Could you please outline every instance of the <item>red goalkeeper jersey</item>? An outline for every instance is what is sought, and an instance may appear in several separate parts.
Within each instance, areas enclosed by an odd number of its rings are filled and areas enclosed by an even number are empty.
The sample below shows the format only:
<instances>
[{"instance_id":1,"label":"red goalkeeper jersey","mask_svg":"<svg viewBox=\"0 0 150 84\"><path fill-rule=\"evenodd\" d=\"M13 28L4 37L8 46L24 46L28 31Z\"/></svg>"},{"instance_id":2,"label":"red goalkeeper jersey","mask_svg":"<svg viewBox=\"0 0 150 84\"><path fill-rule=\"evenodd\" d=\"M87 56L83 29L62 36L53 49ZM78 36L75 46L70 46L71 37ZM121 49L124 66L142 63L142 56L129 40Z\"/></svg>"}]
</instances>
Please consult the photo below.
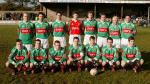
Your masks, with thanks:
<instances>
[{"instance_id":1,"label":"red goalkeeper jersey","mask_svg":"<svg viewBox=\"0 0 150 84\"><path fill-rule=\"evenodd\" d=\"M74 21L76 20L70 20L69 23L68 27L69 29L69 34L74 35L80 35L81 33L82 27L81 29L81 24L80 20Z\"/></svg>"}]
</instances>

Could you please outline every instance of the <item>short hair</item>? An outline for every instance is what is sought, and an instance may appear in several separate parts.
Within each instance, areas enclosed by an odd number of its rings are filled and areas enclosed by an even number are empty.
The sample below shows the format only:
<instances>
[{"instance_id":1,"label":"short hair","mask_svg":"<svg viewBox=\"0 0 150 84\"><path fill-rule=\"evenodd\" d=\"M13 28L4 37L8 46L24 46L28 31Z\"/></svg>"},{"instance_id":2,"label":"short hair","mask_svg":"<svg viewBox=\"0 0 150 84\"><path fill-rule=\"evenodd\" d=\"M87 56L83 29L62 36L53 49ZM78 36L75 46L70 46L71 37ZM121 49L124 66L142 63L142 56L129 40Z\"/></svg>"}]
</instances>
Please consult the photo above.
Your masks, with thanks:
<instances>
[{"instance_id":1,"label":"short hair","mask_svg":"<svg viewBox=\"0 0 150 84\"><path fill-rule=\"evenodd\" d=\"M39 15L43 15L44 17L44 13L43 12L39 12L38 15L39 17Z\"/></svg>"},{"instance_id":2,"label":"short hair","mask_svg":"<svg viewBox=\"0 0 150 84\"><path fill-rule=\"evenodd\" d=\"M57 14L61 14L62 16L62 12L61 11L57 11L56 14L57 16Z\"/></svg>"},{"instance_id":3,"label":"short hair","mask_svg":"<svg viewBox=\"0 0 150 84\"><path fill-rule=\"evenodd\" d=\"M16 42L22 42L22 40L18 39L16 39Z\"/></svg>"},{"instance_id":4,"label":"short hair","mask_svg":"<svg viewBox=\"0 0 150 84\"><path fill-rule=\"evenodd\" d=\"M90 39L95 40L95 37L94 36L89 36L91 37L88 39L92 40Z\"/></svg>"},{"instance_id":5,"label":"short hair","mask_svg":"<svg viewBox=\"0 0 150 84\"><path fill-rule=\"evenodd\" d=\"M110 36L109 38L108 36L107 41L109 40L113 41L113 40Z\"/></svg>"},{"instance_id":6,"label":"short hair","mask_svg":"<svg viewBox=\"0 0 150 84\"><path fill-rule=\"evenodd\" d=\"M76 11L75 11L71 13L73 14L71 15L77 14L78 15L80 14Z\"/></svg>"},{"instance_id":7,"label":"short hair","mask_svg":"<svg viewBox=\"0 0 150 84\"><path fill-rule=\"evenodd\" d=\"M100 16L105 15L105 16L107 15L103 13L99 13Z\"/></svg>"},{"instance_id":8,"label":"short hair","mask_svg":"<svg viewBox=\"0 0 150 84\"><path fill-rule=\"evenodd\" d=\"M41 45L41 40L39 39L34 40L40 42Z\"/></svg>"},{"instance_id":9,"label":"short hair","mask_svg":"<svg viewBox=\"0 0 150 84\"><path fill-rule=\"evenodd\" d=\"M24 16L24 14L28 15L29 14L25 12L21 15Z\"/></svg>"},{"instance_id":10,"label":"short hair","mask_svg":"<svg viewBox=\"0 0 150 84\"><path fill-rule=\"evenodd\" d=\"M128 41L134 40L136 39L132 36L128 38Z\"/></svg>"},{"instance_id":11,"label":"short hair","mask_svg":"<svg viewBox=\"0 0 150 84\"><path fill-rule=\"evenodd\" d=\"M78 40L80 39L78 37L74 37L73 40L77 39Z\"/></svg>"},{"instance_id":12,"label":"short hair","mask_svg":"<svg viewBox=\"0 0 150 84\"><path fill-rule=\"evenodd\" d=\"M131 16L130 15L125 15L125 18L128 16L131 18Z\"/></svg>"},{"instance_id":13,"label":"short hair","mask_svg":"<svg viewBox=\"0 0 150 84\"><path fill-rule=\"evenodd\" d=\"M91 14L90 13L94 14L94 12L92 11L88 11L87 14Z\"/></svg>"},{"instance_id":14,"label":"short hair","mask_svg":"<svg viewBox=\"0 0 150 84\"><path fill-rule=\"evenodd\" d=\"M56 44L54 43L59 43L60 45L60 41L57 40L53 43Z\"/></svg>"}]
</instances>

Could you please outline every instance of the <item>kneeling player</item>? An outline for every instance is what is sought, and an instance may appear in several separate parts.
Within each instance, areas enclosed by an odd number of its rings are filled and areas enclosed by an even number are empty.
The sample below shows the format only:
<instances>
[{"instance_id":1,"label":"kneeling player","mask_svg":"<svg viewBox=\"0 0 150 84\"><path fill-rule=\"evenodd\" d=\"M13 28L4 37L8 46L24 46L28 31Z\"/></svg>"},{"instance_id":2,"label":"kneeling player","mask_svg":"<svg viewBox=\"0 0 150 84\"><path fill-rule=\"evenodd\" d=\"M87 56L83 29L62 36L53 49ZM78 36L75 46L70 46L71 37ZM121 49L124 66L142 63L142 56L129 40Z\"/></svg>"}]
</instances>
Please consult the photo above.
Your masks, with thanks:
<instances>
[{"instance_id":1,"label":"kneeling player","mask_svg":"<svg viewBox=\"0 0 150 84\"><path fill-rule=\"evenodd\" d=\"M108 63L111 67L112 71L115 71L115 67L120 65L120 63L118 59L118 55L117 50L113 45L112 47L113 41L114 40L110 37L108 37L107 40L107 45L102 48L102 55L103 53L102 58L103 62L102 63L102 71L105 71L105 68Z\"/></svg>"},{"instance_id":2,"label":"kneeling player","mask_svg":"<svg viewBox=\"0 0 150 84\"><path fill-rule=\"evenodd\" d=\"M32 70L32 74L33 74L35 70L40 68L41 69L43 74L45 73L46 65L46 58L47 60L46 50L41 47L41 40L37 39L35 42L35 46L31 51L31 53L30 57L31 55L30 62L31 62L30 65L30 69Z\"/></svg>"},{"instance_id":3,"label":"kneeling player","mask_svg":"<svg viewBox=\"0 0 150 84\"><path fill-rule=\"evenodd\" d=\"M124 69L126 68L124 67L128 64L131 65L135 73L139 70L141 65L143 65L144 61L141 57L141 54L138 48L134 43L134 37L129 37L128 42L128 46L124 47L123 50L122 58L121 65L123 68Z\"/></svg>"},{"instance_id":4,"label":"kneeling player","mask_svg":"<svg viewBox=\"0 0 150 84\"><path fill-rule=\"evenodd\" d=\"M69 56L68 54L69 60L68 59L67 63L69 66L69 70L71 73L73 66L73 65L77 65L78 69L78 72L82 71L81 70L81 64L83 64L83 54L84 56L83 50L83 46L79 44L79 38L78 37L74 37L73 39L73 43L74 44L70 45L69 50Z\"/></svg>"},{"instance_id":5,"label":"kneeling player","mask_svg":"<svg viewBox=\"0 0 150 84\"><path fill-rule=\"evenodd\" d=\"M59 65L63 74L67 63L66 61L67 61L65 53L65 50L62 46L61 48L60 41L56 40L54 43L54 47L49 49L49 57L48 61L49 59L49 64L51 68L51 72L55 72L54 71L56 67L60 68L58 67Z\"/></svg>"},{"instance_id":6,"label":"kneeling player","mask_svg":"<svg viewBox=\"0 0 150 84\"><path fill-rule=\"evenodd\" d=\"M12 49L10 54L8 58L8 61L6 63L6 67L8 67L12 69L13 69L12 75L15 75L18 70L18 72L22 70L24 71L24 75L26 75L26 71L29 65L29 61L27 55L27 49L24 47L23 46L21 40L17 39L16 42L16 46Z\"/></svg>"},{"instance_id":7,"label":"kneeling player","mask_svg":"<svg viewBox=\"0 0 150 84\"><path fill-rule=\"evenodd\" d=\"M95 42L95 38L96 37L92 36L90 38L90 43L85 46L85 68L86 66L85 70L87 70L89 66L96 67L97 68L99 62L101 65L102 60L101 62L100 51L99 47ZM92 64L92 65L91 66L91 64Z\"/></svg>"}]
</instances>

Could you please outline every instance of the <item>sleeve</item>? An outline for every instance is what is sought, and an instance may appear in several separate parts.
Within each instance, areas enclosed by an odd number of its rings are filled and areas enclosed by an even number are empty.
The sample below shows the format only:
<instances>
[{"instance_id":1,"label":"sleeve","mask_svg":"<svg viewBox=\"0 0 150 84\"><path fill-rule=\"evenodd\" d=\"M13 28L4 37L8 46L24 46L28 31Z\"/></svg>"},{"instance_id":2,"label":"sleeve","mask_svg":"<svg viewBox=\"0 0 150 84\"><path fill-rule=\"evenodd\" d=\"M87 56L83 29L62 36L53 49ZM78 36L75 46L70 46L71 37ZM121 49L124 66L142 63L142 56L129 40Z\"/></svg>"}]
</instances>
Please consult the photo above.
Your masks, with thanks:
<instances>
[{"instance_id":1,"label":"sleeve","mask_svg":"<svg viewBox=\"0 0 150 84\"><path fill-rule=\"evenodd\" d=\"M80 49L81 53L80 51L80 56L83 57L84 55L83 49L84 49L82 45Z\"/></svg>"},{"instance_id":2,"label":"sleeve","mask_svg":"<svg viewBox=\"0 0 150 84\"><path fill-rule=\"evenodd\" d=\"M35 24L33 23L31 23L31 30L32 34L31 37L34 38L35 34Z\"/></svg>"},{"instance_id":3,"label":"sleeve","mask_svg":"<svg viewBox=\"0 0 150 84\"><path fill-rule=\"evenodd\" d=\"M113 61L117 61L118 59L118 53L116 48L114 51L115 52L114 55Z\"/></svg>"},{"instance_id":4,"label":"sleeve","mask_svg":"<svg viewBox=\"0 0 150 84\"><path fill-rule=\"evenodd\" d=\"M35 63L36 61L34 59L34 50L31 50L31 54L30 58L31 56L30 61L31 63Z\"/></svg>"},{"instance_id":5,"label":"sleeve","mask_svg":"<svg viewBox=\"0 0 150 84\"><path fill-rule=\"evenodd\" d=\"M141 59L141 51L140 53L138 46L136 49L136 57L137 59Z\"/></svg>"},{"instance_id":6,"label":"sleeve","mask_svg":"<svg viewBox=\"0 0 150 84\"><path fill-rule=\"evenodd\" d=\"M51 30L50 32L51 27L50 29L50 25L47 21L47 29L46 27L48 35L49 37Z\"/></svg>"},{"instance_id":7,"label":"sleeve","mask_svg":"<svg viewBox=\"0 0 150 84\"><path fill-rule=\"evenodd\" d=\"M22 62L23 62L24 65L28 60L27 53L27 51L25 50L23 50L23 54L25 58Z\"/></svg>"},{"instance_id":8,"label":"sleeve","mask_svg":"<svg viewBox=\"0 0 150 84\"><path fill-rule=\"evenodd\" d=\"M98 60L99 58L100 60L100 51L98 46L96 46L97 50L96 53L96 57L94 58Z\"/></svg>"},{"instance_id":9,"label":"sleeve","mask_svg":"<svg viewBox=\"0 0 150 84\"><path fill-rule=\"evenodd\" d=\"M11 63L15 62L14 57L15 57L16 49L17 48L13 48L11 51L11 52L8 58L8 61Z\"/></svg>"},{"instance_id":10,"label":"sleeve","mask_svg":"<svg viewBox=\"0 0 150 84\"><path fill-rule=\"evenodd\" d=\"M42 52L44 59L41 61L45 62L47 58L46 50L45 49L41 50L44 52Z\"/></svg>"},{"instance_id":11,"label":"sleeve","mask_svg":"<svg viewBox=\"0 0 150 84\"><path fill-rule=\"evenodd\" d=\"M19 22L17 30L17 34L18 36L16 37L19 37L20 33L20 24Z\"/></svg>"},{"instance_id":12,"label":"sleeve","mask_svg":"<svg viewBox=\"0 0 150 84\"><path fill-rule=\"evenodd\" d=\"M136 25L132 24L133 30L133 34L136 35L137 31L135 26Z\"/></svg>"},{"instance_id":13,"label":"sleeve","mask_svg":"<svg viewBox=\"0 0 150 84\"><path fill-rule=\"evenodd\" d=\"M108 59L105 57L105 47L103 47L102 50L102 60L105 61Z\"/></svg>"},{"instance_id":14,"label":"sleeve","mask_svg":"<svg viewBox=\"0 0 150 84\"><path fill-rule=\"evenodd\" d=\"M68 33L68 31L66 23L64 21L64 28L66 33L64 34Z\"/></svg>"}]
</instances>

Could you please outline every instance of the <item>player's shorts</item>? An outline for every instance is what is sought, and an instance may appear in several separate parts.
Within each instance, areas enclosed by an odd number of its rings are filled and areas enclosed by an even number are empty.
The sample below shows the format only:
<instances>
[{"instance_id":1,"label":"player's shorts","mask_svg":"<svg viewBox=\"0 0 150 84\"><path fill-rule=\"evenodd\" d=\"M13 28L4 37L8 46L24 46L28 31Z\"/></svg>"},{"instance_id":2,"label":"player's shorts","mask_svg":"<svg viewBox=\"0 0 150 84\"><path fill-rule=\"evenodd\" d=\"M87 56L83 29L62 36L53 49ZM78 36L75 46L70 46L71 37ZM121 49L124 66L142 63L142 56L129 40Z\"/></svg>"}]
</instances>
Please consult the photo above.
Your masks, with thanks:
<instances>
[{"instance_id":1,"label":"player's shorts","mask_svg":"<svg viewBox=\"0 0 150 84\"><path fill-rule=\"evenodd\" d=\"M79 39L79 44L81 44L81 35L70 35L69 38L69 44L72 45L73 43L73 39L74 37L78 37Z\"/></svg>"},{"instance_id":2,"label":"player's shorts","mask_svg":"<svg viewBox=\"0 0 150 84\"><path fill-rule=\"evenodd\" d=\"M121 40L119 39L113 39L113 46L115 46L117 48L121 48Z\"/></svg>"},{"instance_id":3,"label":"player's shorts","mask_svg":"<svg viewBox=\"0 0 150 84\"><path fill-rule=\"evenodd\" d=\"M66 38L64 37L54 37L53 43L53 45L56 40L60 41L61 47L65 47L66 45Z\"/></svg>"},{"instance_id":4,"label":"player's shorts","mask_svg":"<svg viewBox=\"0 0 150 84\"><path fill-rule=\"evenodd\" d=\"M107 45L107 38L105 37L98 37L97 39L97 43L99 46L100 47Z\"/></svg>"},{"instance_id":5,"label":"player's shorts","mask_svg":"<svg viewBox=\"0 0 150 84\"><path fill-rule=\"evenodd\" d=\"M128 39L122 38L121 39L121 47L127 46L128 44Z\"/></svg>"},{"instance_id":6,"label":"player's shorts","mask_svg":"<svg viewBox=\"0 0 150 84\"><path fill-rule=\"evenodd\" d=\"M48 39L47 39L35 38L38 39L42 42L41 43L42 48L47 49L49 48L49 44Z\"/></svg>"},{"instance_id":7,"label":"player's shorts","mask_svg":"<svg viewBox=\"0 0 150 84\"><path fill-rule=\"evenodd\" d=\"M84 38L83 44L85 44L83 45L89 44L90 40L90 37L93 36L95 37L96 40L96 38L96 35L85 35ZM95 43L96 41L95 39Z\"/></svg>"},{"instance_id":8,"label":"player's shorts","mask_svg":"<svg viewBox=\"0 0 150 84\"><path fill-rule=\"evenodd\" d=\"M32 44L23 44L23 46L25 46L29 52L32 48Z\"/></svg>"}]
</instances>

